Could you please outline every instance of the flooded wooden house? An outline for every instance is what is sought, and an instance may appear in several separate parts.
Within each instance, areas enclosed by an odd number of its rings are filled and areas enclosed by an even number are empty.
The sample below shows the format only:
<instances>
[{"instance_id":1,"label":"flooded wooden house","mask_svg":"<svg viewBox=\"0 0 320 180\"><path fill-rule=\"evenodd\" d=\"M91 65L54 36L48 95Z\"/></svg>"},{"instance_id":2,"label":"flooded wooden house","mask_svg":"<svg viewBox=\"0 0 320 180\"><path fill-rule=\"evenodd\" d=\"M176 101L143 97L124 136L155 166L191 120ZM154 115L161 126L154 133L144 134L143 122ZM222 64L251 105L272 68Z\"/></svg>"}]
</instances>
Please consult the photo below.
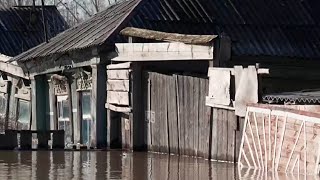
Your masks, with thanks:
<instances>
[{"instance_id":1,"label":"flooded wooden house","mask_svg":"<svg viewBox=\"0 0 320 180\"><path fill-rule=\"evenodd\" d=\"M32 93L32 129L65 129L67 141L71 144L88 144L92 147L106 147L110 143L107 128L107 117L105 105L106 99L110 99L114 95L107 95L105 91L109 88L106 83L107 79L106 65L110 64L115 52L115 42L127 42L129 38L119 35L120 30L128 26L138 26L142 27L148 24L152 27L153 20L149 21L147 15L154 15L153 19L161 11L160 1L156 2L140 0L132 0L117 3L97 14L90 19L64 32L44 43L26 52L14 57L12 61L16 61L30 76ZM190 69L196 69L203 74L206 74L209 61L199 63L193 62L188 65ZM150 5L156 8L154 12L150 14L147 11ZM173 30L170 24L166 24L167 28ZM169 68L172 66L164 65L162 69ZM174 66L179 67L182 62L179 62ZM183 72L185 68L180 68L179 71ZM201 34L194 29L195 34ZM143 21L139 20L142 17ZM191 25L193 21L190 20Z\"/></svg>"},{"instance_id":2,"label":"flooded wooden house","mask_svg":"<svg viewBox=\"0 0 320 180\"><path fill-rule=\"evenodd\" d=\"M44 34L41 12L41 8L38 6L33 7L27 6L18 6L10 8L4 8L0 9L0 71L1 75L0 80L0 99L1 103L0 110L0 115L1 119L0 124L1 134L6 130L29 130L31 125L31 93L30 80L28 74L22 70L22 68L18 66L16 62L9 62L11 58L10 56L15 56L44 42L45 32ZM53 37L64 30L68 27L64 20L55 6L45 6L44 13L47 19L47 23L49 30L47 34L49 38Z\"/></svg>"},{"instance_id":3,"label":"flooded wooden house","mask_svg":"<svg viewBox=\"0 0 320 180\"><path fill-rule=\"evenodd\" d=\"M32 128L41 130L50 129L65 129L68 144L87 144L92 147L104 148L113 145L131 149L139 149L182 154L227 161L235 161L241 139L243 108L245 103L240 103L242 115L236 116L236 91L241 79L242 70L247 72L245 77L249 77L249 71L253 73L254 83L246 87L252 87L252 102L261 102L261 94L316 86L317 76L317 60L320 54L318 46L314 39L319 39L318 27L316 18L317 12L311 2L281 3L277 1L267 2L261 1L243 4L229 1L225 3L218 1L187 1L181 2L165 0L128 0L119 2L98 13L86 21L75 26L44 43L13 58L24 71L30 75L32 93ZM127 27L133 27L155 31L163 35L150 37L132 32L119 32ZM165 33L180 34L180 39L163 39ZM224 98L211 101L221 89L225 90L222 94ZM197 38L184 42L185 34L200 36L192 36ZM201 36L209 38L197 44ZM225 68L226 72L218 72L217 68ZM211 85L211 81L215 84L221 84L221 88ZM295 13L297 9L304 9L303 13ZM248 81L244 81L240 87L244 87ZM247 89L243 88L240 94L244 94ZM179 119L184 119L183 124L179 124ZM268 76L260 76L268 72ZM143 51L148 47L148 53Z\"/></svg>"}]
</instances>

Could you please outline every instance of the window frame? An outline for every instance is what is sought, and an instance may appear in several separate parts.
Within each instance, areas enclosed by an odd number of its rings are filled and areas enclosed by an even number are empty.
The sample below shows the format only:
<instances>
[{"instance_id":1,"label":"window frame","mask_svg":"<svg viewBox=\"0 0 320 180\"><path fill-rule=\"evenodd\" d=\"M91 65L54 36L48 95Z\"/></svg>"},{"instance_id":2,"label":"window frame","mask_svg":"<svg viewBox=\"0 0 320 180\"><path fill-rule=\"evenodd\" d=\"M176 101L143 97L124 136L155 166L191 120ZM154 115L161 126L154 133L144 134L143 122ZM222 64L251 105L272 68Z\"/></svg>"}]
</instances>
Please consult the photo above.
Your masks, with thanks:
<instances>
[{"instance_id":1,"label":"window frame","mask_svg":"<svg viewBox=\"0 0 320 180\"><path fill-rule=\"evenodd\" d=\"M31 129L32 115L32 114L31 110L32 111L31 107L32 105L30 100L23 99L21 98L17 98L16 111L16 123L20 123L19 119L20 115L20 102L23 101L28 103L29 105L29 115L28 120L29 128L28 127L29 131Z\"/></svg>"},{"instance_id":2,"label":"window frame","mask_svg":"<svg viewBox=\"0 0 320 180\"><path fill-rule=\"evenodd\" d=\"M69 115L70 111L69 104L68 104L69 102L68 95L58 95L56 96L57 98L57 105L56 103L57 109L57 116L58 122L70 122L70 113ZM66 103L69 110L68 115L69 116L64 118L63 115L64 111L63 110L63 104ZM60 115L62 112L62 118ZM61 102L61 106L59 105Z\"/></svg>"},{"instance_id":3,"label":"window frame","mask_svg":"<svg viewBox=\"0 0 320 180\"><path fill-rule=\"evenodd\" d=\"M81 110L82 114L81 117L82 115L82 120L87 119L88 119L92 120L91 109L91 91L85 90L87 91L81 91L80 95L81 97ZM83 98L85 94L89 95L90 99L90 110L89 112L91 113L87 114L82 113L84 112L83 105L83 99L85 98Z\"/></svg>"}]
</instances>

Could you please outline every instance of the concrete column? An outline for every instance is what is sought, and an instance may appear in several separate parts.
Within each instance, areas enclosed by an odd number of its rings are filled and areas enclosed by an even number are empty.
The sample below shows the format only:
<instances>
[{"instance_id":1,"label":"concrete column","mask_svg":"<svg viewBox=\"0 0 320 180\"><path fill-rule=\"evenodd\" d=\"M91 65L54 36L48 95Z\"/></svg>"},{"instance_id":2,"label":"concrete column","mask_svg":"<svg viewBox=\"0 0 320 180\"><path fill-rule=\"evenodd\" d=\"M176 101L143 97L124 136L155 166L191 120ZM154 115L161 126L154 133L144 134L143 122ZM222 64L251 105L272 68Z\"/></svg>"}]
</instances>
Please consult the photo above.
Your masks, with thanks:
<instances>
[{"instance_id":1,"label":"concrete column","mask_svg":"<svg viewBox=\"0 0 320 180\"><path fill-rule=\"evenodd\" d=\"M91 126L91 140L90 145L91 147L104 148L107 146L106 127L107 127L106 122L106 111L105 107L106 99L106 82L107 78L106 69L106 65L104 64L99 64L97 65L92 65L92 81L91 102L91 115L92 119Z\"/></svg>"},{"instance_id":2,"label":"concrete column","mask_svg":"<svg viewBox=\"0 0 320 180\"><path fill-rule=\"evenodd\" d=\"M49 97L46 76L42 75L40 76L34 76L31 80L31 85L32 95L31 99L32 111L32 124L31 129L34 130L46 130L48 129L50 124L49 121L49 112L48 99Z\"/></svg>"}]
</instances>

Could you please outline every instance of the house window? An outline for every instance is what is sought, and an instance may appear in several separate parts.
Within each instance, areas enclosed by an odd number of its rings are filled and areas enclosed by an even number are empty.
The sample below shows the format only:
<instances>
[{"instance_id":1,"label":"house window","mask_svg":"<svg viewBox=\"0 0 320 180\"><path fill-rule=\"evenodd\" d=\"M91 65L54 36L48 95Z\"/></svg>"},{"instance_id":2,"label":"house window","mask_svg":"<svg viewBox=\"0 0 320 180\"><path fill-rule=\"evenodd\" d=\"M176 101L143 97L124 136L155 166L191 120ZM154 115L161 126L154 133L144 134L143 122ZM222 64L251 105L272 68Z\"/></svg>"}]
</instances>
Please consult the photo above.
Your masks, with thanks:
<instances>
[{"instance_id":1,"label":"house window","mask_svg":"<svg viewBox=\"0 0 320 180\"><path fill-rule=\"evenodd\" d=\"M82 92L82 128L82 143L85 144L89 144L90 137L91 131L91 93L89 92Z\"/></svg>"},{"instance_id":2,"label":"house window","mask_svg":"<svg viewBox=\"0 0 320 180\"><path fill-rule=\"evenodd\" d=\"M82 95L82 107L83 119L91 119L91 94L88 92L83 92Z\"/></svg>"},{"instance_id":3,"label":"house window","mask_svg":"<svg viewBox=\"0 0 320 180\"><path fill-rule=\"evenodd\" d=\"M0 115L3 116L5 115L6 111L6 106L7 98L6 98L4 93L0 93Z\"/></svg>"},{"instance_id":4,"label":"house window","mask_svg":"<svg viewBox=\"0 0 320 180\"><path fill-rule=\"evenodd\" d=\"M71 131L72 133L70 119L69 115L70 115L69 101L68 96L57 96L57 102L58 120L58 129L66 131L65 132L65 140L66 144L68 144L72 143L71 136Z\"/></svg>"},{"instance_id":5,"label":"house window","mask_svg":"<svg viewBox=\"0 0 320 180\"><path fill-rule=\"evenodd\" d=\"M29 129L30 119L30 102L28 101L23 100L19 99L18 102L18 129L23 130L27 130Z\"/></svg>"},{"instance_id":6,"label":"house window","mask_svg":"<svg viewBox=\"0 0 320 180\"><path fill-rule=\"evenodd\" d=\"M57 101L58 99L58 108L57 106L58 112L58 120L61 121L69 121L69 113L70 109L69 108L67 96L58 96Z\"/></svg>"}]
</instances>

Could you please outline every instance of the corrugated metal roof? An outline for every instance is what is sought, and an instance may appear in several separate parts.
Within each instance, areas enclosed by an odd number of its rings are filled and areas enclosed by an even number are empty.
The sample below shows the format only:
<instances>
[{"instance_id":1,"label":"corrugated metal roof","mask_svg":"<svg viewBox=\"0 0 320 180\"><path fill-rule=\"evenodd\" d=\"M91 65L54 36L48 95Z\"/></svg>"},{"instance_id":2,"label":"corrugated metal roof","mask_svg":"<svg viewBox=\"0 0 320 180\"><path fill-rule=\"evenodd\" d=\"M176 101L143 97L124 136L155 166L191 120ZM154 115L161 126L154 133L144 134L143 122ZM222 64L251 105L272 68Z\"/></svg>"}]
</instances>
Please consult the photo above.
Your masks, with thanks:
<instances>
[{"instance_id":1,"label":"corrugated metal roof","mask_svg":"<svg viewBox=\"0 0 320 180\"><path fill-rule=\"evenodd\" d=\"M224 33L230 36L232 40L232 54L238 56L275 56L305 58L320 58L320 13L320 3L314 0L267 0L269 1L261 0L228 0L224 1L218 0L179 0L175 1L169 0L150 0L139 11L139 12L130 22L130 26L151 29L159 31L189 34L219 34Z\"/></svg>"},{"instance_id":2,"label":"corrugated metal roof","mask_svg":"<svg viewBox=\"0 0 320 180\"><path fill-rule=\"evenodd\" d=\"M277 104L284 104L288 103L295 104L320 104L320 89L315 89L313 90L309 90L293 92L286 92L275 94L264 95L263 97L263 101L264 103Z\"/></svg>"},{"instance_id":3,"label":"corrugated metal roof","mask_svg":"<svg viewBox=\"0 0 320 180\"><path fill-rule=\"evenodd\" d=\"M44 38L41 8L37 6L33 9L32 7L28 6L20 6L4 9L0 9L0 53L5 54L9 56L15 56L43 42ZM45 10L44 12L47 19L48 28L48 37L51 38L68 28L66 23L55 6L45 6Z\"/></svg>"},{"instance_id":4,"label":"corrugated metal roof","mask_svg":"<svg viewBox=\"0 0 320 180\"><path fill-rule=\"evenodd\" d=\"M98 13L88 20L73 27L61 33L54 38L50 39L48 43L44 43L32 49L13 58L12 60L22 61L38 57L44 57L56 53L61 53L100 45L104 43L120 26L131 13L141 0L133 0L131 1L124 1L111 6L106 10Z\"/></svg>"},{"instance_id":5,"label":"corrugated metal roof","mask_svg":"<svg viewBox=\"0 0 320 180\"><path fill-rule=\"evenodd\" d=\"M320 17L320 4L315 0L254 0L226 0L224 1L218 0L132 0L119 3L96 15L84 23L80 24L50 40L50 42L42 45L13 59L18 60L26 60L38 57L43 57L51 54L64 52L99 45L107 41L114 40L120 42L127 41L124 37L119 36L115 39L111 35L119 27L118 24L122 23L123 27L128 26L172 33L218 35L223 33L229 35L232 40L232 50L233 56L274 56L313 59L320 59ZM141 6L137 7L140 1L142 1ZM130 17L131 12L136 13Z\"/></svg>"}]
</instances>

